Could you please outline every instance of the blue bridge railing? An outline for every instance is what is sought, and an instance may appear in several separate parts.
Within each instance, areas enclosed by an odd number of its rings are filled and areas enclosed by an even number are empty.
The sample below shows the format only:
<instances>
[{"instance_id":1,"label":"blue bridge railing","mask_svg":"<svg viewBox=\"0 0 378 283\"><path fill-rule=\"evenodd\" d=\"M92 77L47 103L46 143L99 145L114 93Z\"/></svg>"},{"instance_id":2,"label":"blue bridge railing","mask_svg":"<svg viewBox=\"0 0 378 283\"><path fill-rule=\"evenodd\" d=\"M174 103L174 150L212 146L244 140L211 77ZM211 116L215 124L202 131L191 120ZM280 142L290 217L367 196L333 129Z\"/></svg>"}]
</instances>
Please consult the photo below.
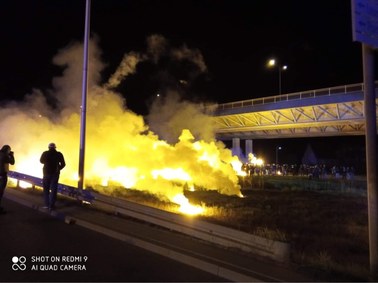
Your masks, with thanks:
<instances>
[{"instance_id":1,"label":"blue bridge railing","mask_svg":"<svg viewBox=\"0 0 378 283\"><path fill-rule=\"evenodd\" d=\"M358 83L356 84L352 84L320 89L310 90L299 92L278 95L251 99L220 104L216 105L216 109L219 111L228 109L248 107L251 106L275 103L283 101L296 100L300 100L308 98L312 98L328 96L350 93L355 92L364 92L364 83ZM378 81L375 81L375 88L378 89Z\"/></svg>"},{"instance_id":2,"label":"blue bridge railing","mask_svg":"<svg viewBox=\"0 0 378 283\"><path fill-rule=\"evenodd\" d=\"M81 190L81 191L77 188L75 187L62 184L58 183L58 192L63 195L79 200L88 202L92 202L95 198L90 191L86 190ZM43 180L40 178L25 174L13 171L9 171L7 175L11 178L26 182L38 187L43 187Z\"/></svg>"}]
</instances>

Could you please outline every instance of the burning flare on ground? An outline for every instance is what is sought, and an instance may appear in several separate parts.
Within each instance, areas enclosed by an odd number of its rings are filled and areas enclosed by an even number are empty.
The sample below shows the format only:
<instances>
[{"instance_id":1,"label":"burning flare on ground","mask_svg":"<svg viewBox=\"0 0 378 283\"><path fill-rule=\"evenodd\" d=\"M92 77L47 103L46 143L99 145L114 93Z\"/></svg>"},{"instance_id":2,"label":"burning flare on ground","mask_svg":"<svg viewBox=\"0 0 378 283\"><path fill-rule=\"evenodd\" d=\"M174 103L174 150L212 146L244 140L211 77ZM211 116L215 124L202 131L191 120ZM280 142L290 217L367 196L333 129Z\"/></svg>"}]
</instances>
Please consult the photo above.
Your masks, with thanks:
<instances>
[{"instance_id":1,"label":"burning flare on ground","mask_svg":"<svg viewBox=\"0 0 378 283\"><path fill-rule=\"evenodd\" d=\"M183 195L182 194L178 194L173 198L173 202L179 204L180 206L179 211L181 212L189 215L193 215L202 214L205 210L203 207L190 204L188 199Z\"/></svg>"},{"instance_id":2,"label":"burning flare on ground","mask_svg":"<svg viewBox=\"0 0 378 283\"><path fill-rule=\"evenodd\" d=\"M241 196L237 174L242 172L240 162L222 142L214 141L195 140L189 129L183 129L177 143L171 144L159 138L145 123L143 117L124 107L125 102L122 96L109 88L110 83L100 86L100 73L104 66L100 59L100 52L95 41L91 41L90 49L87 116L85 170L85 186L101 191L105 187L121 187L147 191L164 200L168 200L181 205L181 211L188 213L201 213L203 208L191 207L183 193L185 188L215 190L223 194ZM64 154L67 165L61 172L60 182L68 185L77 186L80 125L81 69L82 44L73 44L59 52L54 58L53 62L64 69L63 76L52 79L53 91L49 95L54 94L59 104L55 109L46 103L45 93L37 89L27 95L22 103L12 103L0 109L1 116L4 117L0 123L0 131L8 133L0 138L2 144L10 144L15 153L16 163L12 170L42 178L42 166L39 161L42 152L47 149L48 143L55 142L58 150ZM134 52L128 55L135 57L132 64L124 64L119 67L134 69L140 59L146 56L136 56ZM136 70L118 71L117 75L132 73ZM112 83L121 78L111 79Z\"/></svg>"}]
</instances>

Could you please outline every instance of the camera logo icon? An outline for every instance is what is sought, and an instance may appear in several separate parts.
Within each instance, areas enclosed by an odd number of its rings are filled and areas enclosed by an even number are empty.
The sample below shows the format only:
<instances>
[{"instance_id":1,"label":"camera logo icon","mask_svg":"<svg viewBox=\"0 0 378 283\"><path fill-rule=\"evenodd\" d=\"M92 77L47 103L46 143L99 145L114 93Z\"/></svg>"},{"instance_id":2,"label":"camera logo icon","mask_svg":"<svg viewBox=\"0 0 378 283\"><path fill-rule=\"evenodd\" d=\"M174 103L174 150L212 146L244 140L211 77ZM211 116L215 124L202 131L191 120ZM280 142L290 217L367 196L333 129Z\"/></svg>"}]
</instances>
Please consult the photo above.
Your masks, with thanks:
<instances>
[{"instance_id":1,"label":"camera logo icon","mask_svg":"<svg viewBox=\"0 0 378 283\"><path fill-rule=\"evenodd\" d=\"M12 259L12 269L15 271L19 271L17 270L24 271L26 268L26 257L24 256L16 257L18 256L13 256Z\"/></svg>"}]
</instances>

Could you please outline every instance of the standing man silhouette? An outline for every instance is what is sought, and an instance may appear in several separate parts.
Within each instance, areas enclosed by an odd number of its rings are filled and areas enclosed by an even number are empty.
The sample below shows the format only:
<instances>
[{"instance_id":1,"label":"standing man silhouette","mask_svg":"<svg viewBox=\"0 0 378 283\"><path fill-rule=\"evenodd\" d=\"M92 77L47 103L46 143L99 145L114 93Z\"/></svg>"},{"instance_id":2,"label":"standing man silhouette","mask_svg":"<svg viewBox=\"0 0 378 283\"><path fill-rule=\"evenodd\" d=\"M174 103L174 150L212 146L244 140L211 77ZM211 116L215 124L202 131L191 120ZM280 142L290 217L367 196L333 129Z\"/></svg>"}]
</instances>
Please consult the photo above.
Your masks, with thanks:
<instances>
[{"instance_id":1,"label":"standing man silhouette","mask_svg":"<svg viewBox=\"0 0 378 283\"><path fill-rule=\"evenodd\" d=\"M3 146L0 151L0 204L6 187L7 185L9 168L9 164L14 165L15 163L14 154L9 145L3 145ZM0 214L4 214L7 212L0 206Z\"/></svg>"},{"instance_id":2,"label":"standing man silhouette","mask_svg":"<svg viewBox=\"0 0 378 283\"><path fill-rule=\"evenodd\" d=\"M60 175L60 170L64 168L66 165L63 154L56 150L56 146L55 143L50 143L48 146L48 151L44 151L41 156L40 161L43 165L43 191L45 208L47 208L50 210L54 209L57 196L57 188Z\"/></svg>"}]
</instances>

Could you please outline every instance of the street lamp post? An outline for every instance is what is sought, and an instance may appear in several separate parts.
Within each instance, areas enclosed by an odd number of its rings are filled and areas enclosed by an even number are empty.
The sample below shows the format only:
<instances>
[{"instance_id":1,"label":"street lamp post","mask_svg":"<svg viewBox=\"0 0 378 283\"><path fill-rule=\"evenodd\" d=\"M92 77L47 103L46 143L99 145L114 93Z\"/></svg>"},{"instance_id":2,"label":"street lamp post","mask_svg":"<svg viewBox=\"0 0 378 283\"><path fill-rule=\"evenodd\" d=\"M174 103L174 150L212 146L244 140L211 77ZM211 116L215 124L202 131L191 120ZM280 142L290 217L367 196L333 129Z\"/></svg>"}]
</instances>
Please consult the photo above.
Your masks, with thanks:
<instances>
[{"instance_id":1,"label":"street lamp post","mask_svg":"<svg viewBox=\"0 0 378 283\"><path fill-rule=\"evenodd\" d=\"M278 151L282 149L282 147L280 146L276 146L276 168L278 165Z\"/></svg>"},{"instance_id":2,"label":"street lamp post","mask_svg":"<svg viewBox=\"0 0 378 283\"><path fill-rule=\"evenodd\" d=\"M275 174L278 175L280 174L278 163L278 151L282 149L282 147L280 146L276 146L276 150L275 154L276 152L276 157L275 170Z\"/></svg>"},{"instance_id":3,"label":"street lamp post","mask_svg":"<svg viewBox=\"0 0 378 283\"><path fill-rule=\"evenodd\" d=\"M78 173L79 177L78 184L78 189L81 193L84 187L84 170L85 150L86 128L86 112L87 102L88 80L88 56L90 25L90 14L91 0L86 0L85 19L84 41L83 64L82 92L81 116L80 133L80 139L79 160L79 164Z\"/></svg>"},{"instance_id":4,"label":"street lamp post","mask_svg":"<svg viewBox=\"0 0 378 283\"><path fill-rule=\"evenodd\" d=\"M287 70L288 66L287 65L283 65L277 64L276 60L274 59L270 59L268 62L268 67L272 67L277 66L278 68L278 72L279 88L279 95L281 95L282 91L281 92L282 86L281 88L282 80L282 71L283 71Z\"/></svg>"}]
</instances>

